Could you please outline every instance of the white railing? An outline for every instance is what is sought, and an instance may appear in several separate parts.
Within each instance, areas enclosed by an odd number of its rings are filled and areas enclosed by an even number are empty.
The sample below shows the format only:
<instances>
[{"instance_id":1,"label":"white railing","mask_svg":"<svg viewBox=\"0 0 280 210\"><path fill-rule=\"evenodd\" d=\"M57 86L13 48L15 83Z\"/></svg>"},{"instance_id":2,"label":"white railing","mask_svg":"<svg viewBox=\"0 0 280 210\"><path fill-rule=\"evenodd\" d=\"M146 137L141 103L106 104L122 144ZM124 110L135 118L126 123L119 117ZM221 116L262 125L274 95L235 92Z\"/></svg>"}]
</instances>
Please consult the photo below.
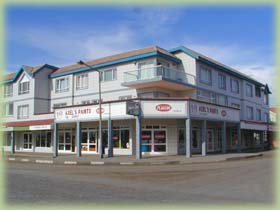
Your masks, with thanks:
<instances>
[{"instance_id":1,"label":"white railing","mask_svg":"<svg viewBox=\"0 0 280 210\"><path fill-rule=\"evenodd\" d=\"M153 66L155 67L146 68L133 71L125 72L124 75L124 82L130 82L141 81L157 79L165 79L186 84L195 85L195 76L190 74L185 73L185 72L172 69L162 66Z\"/></svg>"}]
</instances>

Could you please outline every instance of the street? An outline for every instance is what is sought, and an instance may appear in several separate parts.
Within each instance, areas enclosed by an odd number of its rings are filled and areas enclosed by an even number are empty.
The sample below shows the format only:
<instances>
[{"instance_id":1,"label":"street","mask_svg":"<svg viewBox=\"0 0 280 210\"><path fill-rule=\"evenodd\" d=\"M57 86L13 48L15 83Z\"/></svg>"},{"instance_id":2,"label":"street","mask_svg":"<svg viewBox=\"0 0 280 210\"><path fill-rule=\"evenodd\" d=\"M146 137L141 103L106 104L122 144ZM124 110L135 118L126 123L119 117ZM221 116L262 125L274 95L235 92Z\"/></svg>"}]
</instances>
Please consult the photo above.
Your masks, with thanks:
<instances>
[{"instance_id":1,"label":"street","mask_svg":"<svg viewBox=\"0 0 280 210\"><path fill-rule=\"evenodd\" d=\"M84 204L93 203L158 203L170 203L183 204L187 203L200 204L211 203L220 204L224 203L229 204L260 203L273 203L274 199L274 152L267 152L263 157L248 159L249 160L228 161L212 163L177 165L145 166L75 166L53 165L46 165L26 163L7 163L7 200L8 204L27 203L37 204L60 203L80 203Z\"/></svg>"}]
</instances>

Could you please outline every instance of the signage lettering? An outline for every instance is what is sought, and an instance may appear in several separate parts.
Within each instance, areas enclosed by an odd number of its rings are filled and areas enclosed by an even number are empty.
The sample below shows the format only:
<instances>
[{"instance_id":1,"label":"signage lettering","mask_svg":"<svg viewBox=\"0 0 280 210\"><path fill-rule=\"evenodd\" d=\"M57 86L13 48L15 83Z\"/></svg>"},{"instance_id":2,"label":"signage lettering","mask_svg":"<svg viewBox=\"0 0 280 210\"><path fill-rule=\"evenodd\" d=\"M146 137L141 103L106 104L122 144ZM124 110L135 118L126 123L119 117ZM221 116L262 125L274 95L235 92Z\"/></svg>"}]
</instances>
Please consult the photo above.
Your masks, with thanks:
<instances>
[{"instance_id":1,"label":"signage lettering","mask_svg":"<svg viewBox=\"0 0 280 210\"><path fill-rule=\"evenodd\" d=\"M168 104L160 104L156 106L156 110L162 112L167 112L171 110L173 108Z\"/></svg>"}]
</instances>

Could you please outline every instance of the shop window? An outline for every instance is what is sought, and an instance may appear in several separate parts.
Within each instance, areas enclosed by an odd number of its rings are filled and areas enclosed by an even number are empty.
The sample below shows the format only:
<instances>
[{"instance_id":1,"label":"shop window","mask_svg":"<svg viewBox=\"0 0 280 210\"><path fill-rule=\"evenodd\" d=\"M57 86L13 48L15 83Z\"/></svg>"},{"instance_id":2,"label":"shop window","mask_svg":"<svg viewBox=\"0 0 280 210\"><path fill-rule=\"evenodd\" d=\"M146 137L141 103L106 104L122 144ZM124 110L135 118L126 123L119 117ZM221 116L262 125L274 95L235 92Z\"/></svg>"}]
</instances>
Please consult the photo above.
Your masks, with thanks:
<instances>
[{"instance_id":1,"label":"shop window","mask_svg":"<svg viewBox=\"0 0 280 210\"><path fill-rule=\"evenodd\" d=\"M254 141L255 145L260 145L261 143L261 137L260 133L254 132L253 137L254 135Z\"/></svg>"},{"instance_id":2,"label":"shop window","mask_svg":"<svg viewBox=\"0 0 280 210\"><path fill-rule=\"evenodd\" d=\"M11 141L10 136L11 138L11 132L4 132L3 137L3 146L11 146Z\"/></svg>"},{"instance_id":3,"label":"shop window","mask_svg":"<svg viewBox=\"0 0 280 210\"><path fill-rule=\"evenodd\" d=\"M51 147L51 132L47 131L40 131L40 132L36 134L36 147Z\"/></svg>"}]
</instances>

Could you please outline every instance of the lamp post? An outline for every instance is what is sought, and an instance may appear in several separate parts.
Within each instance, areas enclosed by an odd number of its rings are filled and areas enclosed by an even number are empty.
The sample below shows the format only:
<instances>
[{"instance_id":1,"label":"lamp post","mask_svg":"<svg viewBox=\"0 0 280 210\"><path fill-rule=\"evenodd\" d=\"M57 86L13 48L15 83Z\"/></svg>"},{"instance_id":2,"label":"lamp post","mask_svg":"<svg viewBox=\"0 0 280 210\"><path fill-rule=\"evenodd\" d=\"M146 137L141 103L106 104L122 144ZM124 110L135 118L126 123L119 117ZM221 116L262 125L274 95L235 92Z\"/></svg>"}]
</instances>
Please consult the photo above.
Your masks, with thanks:
<instances>
[{"instance_id":1,"label":"lamp post","mask_svg":"<svg viewBox=\"0 0 280 210\"><path fill-rule=\"evenodd\" d=\"M103 150L102 133L102 116L101 99L101 72L99 70L93 69L94 68L83 61L81 60L77 62L78 64L87 66L88 67L92 70L97 71L99 76L99 110L98 108L99 112L99 137L98 146L99 144L98 149L100 154L100 158L103 158Z\"/></svg>"}]
</instances>

